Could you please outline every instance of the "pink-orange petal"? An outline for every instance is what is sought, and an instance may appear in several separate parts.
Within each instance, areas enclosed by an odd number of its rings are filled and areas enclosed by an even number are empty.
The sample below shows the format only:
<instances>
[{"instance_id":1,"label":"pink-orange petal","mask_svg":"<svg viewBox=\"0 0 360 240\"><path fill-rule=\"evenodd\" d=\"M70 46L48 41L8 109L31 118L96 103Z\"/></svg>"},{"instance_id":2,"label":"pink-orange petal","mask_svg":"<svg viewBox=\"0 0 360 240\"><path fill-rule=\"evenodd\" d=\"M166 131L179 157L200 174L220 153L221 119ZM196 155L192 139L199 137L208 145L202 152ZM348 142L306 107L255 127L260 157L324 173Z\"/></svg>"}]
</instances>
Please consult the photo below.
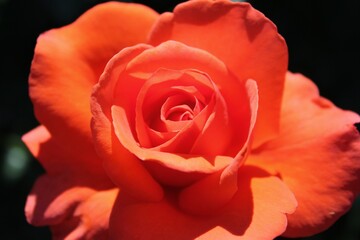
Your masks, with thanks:
<instances>
[{"instance_id":1,"label":"pink-orange petal","mask_svg":"<svg viewBox=\"0 0 360 240\"><path fill-rule=\"evenodd\" d=\"M120 194L115 204L110 220L110 239L142 239L146 240L159 239L172 239L176 240L185 239L215 239L219 240L240 239L244 240L263 239L273 239L284 231L286 227L286 214L293 212L296 206L296 202L293 195L283 183L278 178L269 176L266 172L254 167L244 167L239 174L239 191L231 202L219 212L209 216L204 217L191 215L185 213L177 208L175 195L170 194L160 202L152 203L137 202L125 195Z\"/></svg>"},{"instance_id":2,"label":"pink-orange petal","mask_svg":"<svg viewBox=\"0 0 360 240\"><path fill-rule=\"evenodd\" d=\"M53 136L60 139L63 144L72 147L76 146L77 151L81 152L88 156L95 155L92 146L89 124L91 117L89 104L92 86L96 83L105 65L112 56L120 50L125 47L144 42L151 26L157 18L158 14L149 8L142 5L112 2L98 5L88 11L72 24L64 27L46 32L38 38L31 69L29 81L30 87L30 95L34 105L35 114L38 120L47 127Z\"/></svg>"},{"instance_id":3,"label":"pink-orange petal","mask_svg":"<svg viewBox=\"0 0 360 240\"><path fill-rule=\"evenodd\" d=\"M44 175L38 178L32 190L27 199L25 209L25 214L28 222L34 225L39 226L59 224L67 218L71 216L72 212L77 205L88 198L97 191L105 190L110 188L113 186L96 181L96 179L83 178L82 179L67 175Z\"/></svg>"},{"instance_id":4,"label":"pink-orange petal","mask_svg":"<svg viewBox=\"0 0 360 240\"><path fill-rule=\"evenodd\" d=\"M200 1L190 1L180 4L174 9L174 13L165 13L160 16L151 33L149 43L153 45L157 45L170 39L184 43L190 46L205 50L217 57L241 80L255 79L259 87L259 120L255 129L254 146L258 146L275 136L278 130L281 100L285 75L287 68L287 48L284 40L277 32L276 26L261 13L254 9L247 3L236 3L229 1L218 1L202 0Z\"/></svg>"},{"instance_id":5,"label":"pink-orange petal","mask_svg":"<svg viewBox=\"0 0 360 240\"><path fill-rule=\"evenodd\" d=\"M114 90L120 76L130 60L151 46L143 44L139 44L135 46L123 49L110 60L103 73L98 84L94 88L91 98L91 108L93 116L91 122L91 126L95 147L98 153L102 158L104 162L104 166L106 171L115 184L120 187L122 191L126 191L141 199L154 200L160 200L163 194L161 186L157 183L141 164L137 158L121 145L116 136L114 131L113 122L111 111L115 102L114 98ZM122 126L130 131L130 128L127 124L126 120L121 121ZM128 97L121 99L128 100Z\"/></svg>"},{"instance_id":6,"label":"pink-orange petal","mask_svg":"<svg viewBox=\"0 0 360 240\"><path fill-rule=\"evenodd\" d=\"M191 150L191 154L198 154L200 155L205 154L209 156L223 155L227 154L227 150L231 144L231 141L233 137L233 130L230 125L228 108L227 104L224 99L216 85L212 82L213 86L215 106L214 107L211 114L209 115L206 123L200 134L197 138ZM213 141L217 139L220 141Z\"/></svg>"},{"instance_id":7,"label":"pink-orange petal","mask_svg":"<svg viewBox=\"0 0 360 240\"><path fill-rule=\"evenodd\" d=\"M115 189L112 189L101 191L96 192L88 198L80 203L73 212L72 217L68 218L59 224L53 225L51 226L51 230L53 235L53 239L59 239L76 240L80 239L85 240L108 240L108 233L110 213L111 213L116 197L119 191L116 187Z\"/></svg>"},{"instance_id":8,"label":"pink-orange petal","mask_svg":"<svg viewBox=\"0 0 360 240\"><path fill-rule=\"evenodd\" d=\"M214 211L220 208L230 201L238 190L238 176L239 168L242 166L249 151L252 132L255 125L258 107L258 92L256 82L252 80L248 80L246 84L248 97L249 98L251 113L249 128L246 141L242 147L226 168L202 179L181 191L180 196L180 206L190 212L199 214L203 214L210 211Z\"/></svg>"},{"instance_id":9,"label":"pink-orange petal","mask_svg":"<svg viewBox=\"0 0 360 240\"><path fill-rule=\"evenodd\" d=\"M254 152L249 158L249 162L276 171L294 193L298 201L299 205L295 213L288 217L289 224L284 236L297 237L308 236L325 230L349 209L354 199L360 192L360 134L352 124L360 122L360 117L355 113L339 109L329 101L319 96L318 89L310 80L299 74L287 73L281 119L280 136Z\"/></svg>"},{"instance_id":10,"label":"pink-orange petal","mask_svg":"<svg viewBox=\"0 0 360 240\"><path fill-rule=\"evenodd\" d=\"M111 184L102 166L101 161L96 154L92 155L83 152L76 148L74 152L74 148L60 142L59 139L53 138L47 129L42 124L36 128L25 134L22 139L32 154L41 164L45 169L47 173L52 175L65 173L68 174L72 174L76 177L90 175L97 179L97 181L107 182Z\"/></svg>"},{"instance_id":11,"label":"pink-orange petal","mask_svg":"<svg viewBox=\"0 0 360 240\"><path fill-rule=\"evenodd\" d=\"M173 170L178 171L192 175L194 173L206 174L214 172L224 167L231 161L231 157L225 156L209 156L211 157L197 155L172 153L143 148L138 145L131 132L129 124L126 118L126 114L122 108L117 106L112 106L112 114L114 119L114 123L113 121L115 135L127 149L135 154L139 159L136 160L153 161L164 167L172 169ZM138 185L133 187L137 189L141 187L146 187L149 183L141 181ZM139 179L143 176L130 175ZM114 161L112 164L113 168L115 163L120 161ZM136 183L133 182L128 184L134 185ZM116 168L111 171L118 171ZM167 186L169 183L164 182ZM149 188L145 190L149 191ZM131 174L132 172L127 173Z\"/></svg>"}]
</instances>

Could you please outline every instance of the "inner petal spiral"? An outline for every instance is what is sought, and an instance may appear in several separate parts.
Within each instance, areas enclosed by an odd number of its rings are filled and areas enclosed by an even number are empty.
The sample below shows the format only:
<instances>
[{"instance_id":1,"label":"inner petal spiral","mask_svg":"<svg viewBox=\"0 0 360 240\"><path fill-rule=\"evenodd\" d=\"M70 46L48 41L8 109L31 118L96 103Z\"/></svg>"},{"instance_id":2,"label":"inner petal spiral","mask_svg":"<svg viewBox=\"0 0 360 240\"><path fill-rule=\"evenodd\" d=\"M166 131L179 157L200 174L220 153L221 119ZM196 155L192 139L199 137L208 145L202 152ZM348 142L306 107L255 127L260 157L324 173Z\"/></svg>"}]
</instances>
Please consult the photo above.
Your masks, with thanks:
<instances>
[{"instance_id":1,"label":"inner petal spiral","mask_svg":"<svg viewBox=\"0 0 360 240\"><path fill-rule=\"evenodd\" d=\"M226 106L216 86L207 75L195 70L181 70L183 71L164 69L159 69L148 79L142 87L137 98L136 111L136 131L139 143L142 147L149 148L155 148L164 151L183 153L191 153L198 140L198 135L204 131L204 127L209 125L214 117L214 110L217 110L219 106L226 109ZM226 113L226 111L220 111L221 114Z\"/></svg>"}]
</instances>

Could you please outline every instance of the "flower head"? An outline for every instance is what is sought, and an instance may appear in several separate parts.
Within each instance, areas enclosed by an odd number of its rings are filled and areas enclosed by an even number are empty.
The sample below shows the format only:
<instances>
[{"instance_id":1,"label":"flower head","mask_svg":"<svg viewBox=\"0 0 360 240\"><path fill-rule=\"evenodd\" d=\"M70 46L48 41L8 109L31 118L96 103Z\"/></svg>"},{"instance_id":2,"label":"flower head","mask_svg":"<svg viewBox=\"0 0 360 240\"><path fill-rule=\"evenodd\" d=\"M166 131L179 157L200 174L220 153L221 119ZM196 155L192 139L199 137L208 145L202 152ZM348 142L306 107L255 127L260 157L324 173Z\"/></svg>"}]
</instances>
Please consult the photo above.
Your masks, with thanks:
<instances>
[{"instance_id":1,"label":"flower head","mask_svg":"<svg viewBox=\"0 0 360 240\"><path fill-rule=\"evenodd\" d=\"M45 168L46 174L38 179L28 198L25 211L28 221L35 225L50 225L55 239L270 239L282 235L294 237L312 235L327 228L346 212L359 192L360 154L360 138L354 124L360 121L357 114L339 109L329 101L319 96L316 86L304 76L287 72L287 46L273 23L249 4L222 0L197 0L179 4L173 12L160 15L143 5L111 2L94 7L69 26L48 31L39 37L32 65L30 79L30 94L40 126L23 136L23 140Z\"/></svg>"}]
</instances>

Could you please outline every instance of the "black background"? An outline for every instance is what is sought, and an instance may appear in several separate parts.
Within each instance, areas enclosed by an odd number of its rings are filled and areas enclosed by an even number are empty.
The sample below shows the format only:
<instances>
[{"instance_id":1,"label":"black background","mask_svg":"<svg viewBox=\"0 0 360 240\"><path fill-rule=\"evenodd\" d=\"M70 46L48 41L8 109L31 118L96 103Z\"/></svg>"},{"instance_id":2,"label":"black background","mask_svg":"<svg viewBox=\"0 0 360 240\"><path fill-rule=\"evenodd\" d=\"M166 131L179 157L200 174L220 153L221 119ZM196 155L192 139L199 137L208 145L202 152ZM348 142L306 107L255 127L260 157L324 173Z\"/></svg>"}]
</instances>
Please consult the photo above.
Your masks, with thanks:
<instances>
[{"instance_id":1,"label":"black background","mask_svg":"<svg viewBox=\"0 0 360 240\"><path fill-rule=\"evenodd\" d=\"M36 39L39 34L49 29L69 24L87 9L96 4L105 1L85 0L0 0L0 133L0 184L1 188L0 219L0 239L4 240L33 239L50 239L50 234L47 228L35 228L26 223L23 212L24 203L34 181L43 171L41 167L28 153L19 139L22 134L38 125L33 115L31 102L28 97L28 90L27 79ZM298 1L276 0L269 1L259 0L249 0L251 4L261 11L277 25L279 31L287 41L290 56L289 69L294 72L300 72L309 77L317 84L322 95L330 99L339 107L360 113L360 98L358 70L360 61L358 49L360 29L356 23L360 10L356 0L331 1L311 0ZM355 240L360 239L360 204L359 199L350 212L343 217L332 227L328 231L307 239L340 239ZM138 1L150 6L159 12L170 11L179 1L160 1ZM20 165L12 166L9 158L19 156L22 160ZM9 175L9 167L15 173Z\"/></svg>"}]
</instances>

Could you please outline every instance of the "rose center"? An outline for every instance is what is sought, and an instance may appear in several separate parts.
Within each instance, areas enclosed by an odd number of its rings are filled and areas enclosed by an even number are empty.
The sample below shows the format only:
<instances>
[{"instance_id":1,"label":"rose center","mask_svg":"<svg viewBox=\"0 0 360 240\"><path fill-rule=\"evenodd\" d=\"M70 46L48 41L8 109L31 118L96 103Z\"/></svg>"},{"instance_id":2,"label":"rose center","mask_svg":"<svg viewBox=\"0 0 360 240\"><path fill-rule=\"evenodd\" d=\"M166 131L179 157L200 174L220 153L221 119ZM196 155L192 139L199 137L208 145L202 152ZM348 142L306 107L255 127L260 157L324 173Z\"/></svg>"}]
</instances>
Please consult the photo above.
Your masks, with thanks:
<instances>
[{"instance_id":1,"label":"rose center","mask_svg":"<svg viewBox=\"0 0 360 240\"><path fill-rule=\"evenodd\" d=\"M176 148L176 152L187 152L191 151L191 146L197 139L197 137L204 127L208 127L207 123L212 121L215 109L222 102L217 102L218 95L216 91L216 87L208 76L194 70L181 71L165 69L160 69L150 77L141 88L137 99L135 124L138 140L143 148L158 147L164 150L165 146ZM191 131L193 137L191 141L186 141L185 139Z\"/></svg>"},{"instance_id":2,"label":"rose center","mask_svg":"<svg viewBox=\"0 0 360 240\"><path fill-rule=\"evenodd\" d=\"M193 120L196 115L203 109L203 103L197 99L195 95L190 95L190 93L185 91L180 94L173 95L168 97L165 101L161 108L160 113L160 118L162 122L169 121L186 121Z\"/></svg>"},{"instance_id":3,"label":"rose center","mask_svg":"<svg viewBox=\"0 0 360 240\"><path fill-rule=\"evenodd\" d=\"M191 108L187 105L182 105L178 106L175 106L170 109L166 112L165 116L167 120L176 121L183 121L192 120L194 116L193 117L193 112Z\"/></svg>"}]
</instances>

